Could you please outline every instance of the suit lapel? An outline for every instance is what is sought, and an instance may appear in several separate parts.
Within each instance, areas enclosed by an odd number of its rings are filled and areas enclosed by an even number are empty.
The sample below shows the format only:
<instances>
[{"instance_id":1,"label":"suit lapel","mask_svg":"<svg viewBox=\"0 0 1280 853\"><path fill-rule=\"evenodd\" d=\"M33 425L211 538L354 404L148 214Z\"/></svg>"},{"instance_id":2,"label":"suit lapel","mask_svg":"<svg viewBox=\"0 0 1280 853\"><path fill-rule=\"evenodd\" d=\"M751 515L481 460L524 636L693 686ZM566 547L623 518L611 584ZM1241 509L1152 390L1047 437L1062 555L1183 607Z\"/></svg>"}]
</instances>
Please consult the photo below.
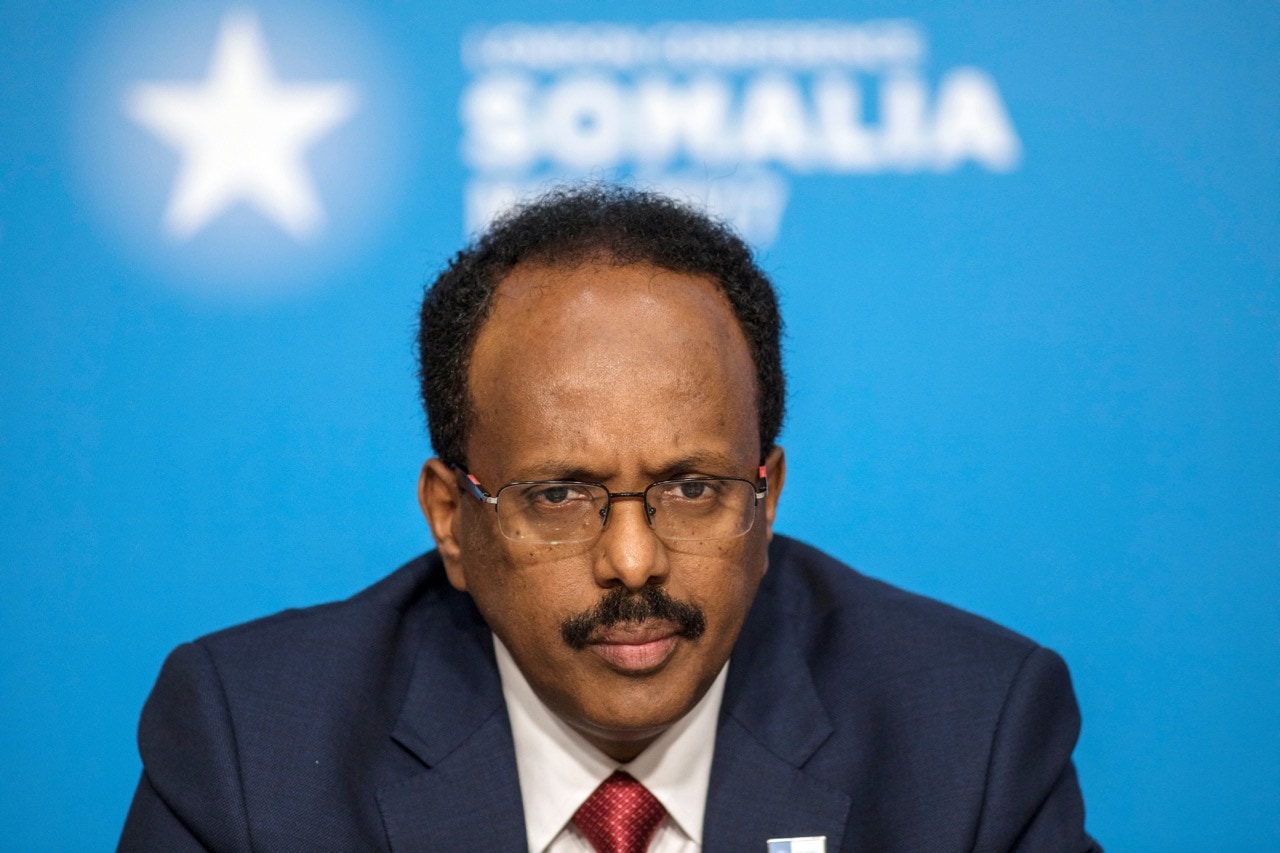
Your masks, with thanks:
<instances>
[{"instance_id":1,"label":"suit lapel","mask_svg":"<svg viewBox=\"0 0 1280 853\"><path fill-rule=\"evenodd\" d=\"M820 700L808 667L791 632L790 621L777 604L776 585L785 567L775 563L761 589L733 653L716 742L704 829L705 851L764 852L766 839L826 835L828 851L839 851L852 802L848 795L807 774L803 768L834 731Z\"/></svg>"},{"instance_id":2,"label":"suit lapel","mask_svg":"<svg viewBox=\"0 0 1280 853\"><path fill-rule=\"evenodd\" d=\"M708 853L764 853L767 839L825 835L828 851L839 851L851 805L849 796L809 776L790 762L775 755L738 721L731 716L721 718L711 779L704 831L704 850Z\"/></svg>"},{"instance_id":3,"label":"suit lapel","mask_svg":"<svg viewBox=\"0 0 1280 853\"><path fill-rule=\"evenodd\" d=\"M445 618L425 619L419 653L393 739L418 760L405 776L378 789L378 800L391 848L395 851L444 850L518 850L526 848L524 819L511 734L494 659L490 632L467 596L447 593L435 606L449 610Z\"/></svg>"}]
</instances>

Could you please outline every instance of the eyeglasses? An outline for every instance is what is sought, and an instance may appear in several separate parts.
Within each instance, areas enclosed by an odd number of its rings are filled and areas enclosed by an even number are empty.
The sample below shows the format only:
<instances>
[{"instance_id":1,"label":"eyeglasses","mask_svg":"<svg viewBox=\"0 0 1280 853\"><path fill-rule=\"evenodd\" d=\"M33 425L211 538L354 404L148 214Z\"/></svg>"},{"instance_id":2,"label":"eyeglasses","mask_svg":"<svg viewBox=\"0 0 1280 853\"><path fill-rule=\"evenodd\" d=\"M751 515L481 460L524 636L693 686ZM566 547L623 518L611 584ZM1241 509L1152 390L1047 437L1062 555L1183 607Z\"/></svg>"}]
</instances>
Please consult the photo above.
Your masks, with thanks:
<instances>
[{"instance_id":1,"label":"eyeglasses","mask_svg":"<svg viewBox=\"0 0 1280 853\"><path fill-rule=\"evenodd\" d=\"M490 496L474 476L453 466L467 492L477 500L495 507L501 532L508 539L529 544L553 545L588 542L599 537L608 521L613 500L642 500L647 522L657 536L666 541L714 540L735 538L748 532L754 524L756 506L768 493L766 466L759 466L758 484L739 478L697 477L656 482L639 492L611 492L601 484L572 481L537 481L508 483Z\"/></svg>"}]
</instances>

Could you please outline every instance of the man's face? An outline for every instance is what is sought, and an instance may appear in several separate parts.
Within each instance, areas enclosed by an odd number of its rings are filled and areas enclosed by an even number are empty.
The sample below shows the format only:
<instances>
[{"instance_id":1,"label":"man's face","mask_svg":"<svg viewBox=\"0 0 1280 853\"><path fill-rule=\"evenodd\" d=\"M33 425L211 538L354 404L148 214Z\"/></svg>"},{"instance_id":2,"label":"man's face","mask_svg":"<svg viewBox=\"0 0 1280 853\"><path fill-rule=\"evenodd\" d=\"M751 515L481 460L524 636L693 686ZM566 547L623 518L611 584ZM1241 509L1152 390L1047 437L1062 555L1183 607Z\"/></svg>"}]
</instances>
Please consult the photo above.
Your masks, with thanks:
<instances>
[{"instance_id":1,"label":"man's face","mask_svg":"<svg viewBox=\"0 0 1280 853\"><path fill-rule=\"evenodd\" d=\"M492 310L475 343L468 380L475 416L466 442L470 471L491 495L512 481L577 480L601 483L614 492L644 490L651 482L697 475L756 479L760 453L753 364L747 343L727 301L712 281L642 265L616 266L604 262L568 268L518 267L497 287ZM494 508L463 493L449 469L434 459L424 469L420 495L453 585L469 592L540 698L564 720L613 757L626 761L692 708L708 688L728 657L766 567L766 548L784 472L780 450L769 456L769 496L758 505L752 530L734 539L664 542L648 526L640 500L615 501L606 527L595 542L535 546L503 537ZM606 595L642 603L646 588L659 589L684 612L699 611L706 625L700 634L671 616L604 625L591 620ZM586 621L586 642L569 643L564 626Z\"/></svg>"}]
</instances>

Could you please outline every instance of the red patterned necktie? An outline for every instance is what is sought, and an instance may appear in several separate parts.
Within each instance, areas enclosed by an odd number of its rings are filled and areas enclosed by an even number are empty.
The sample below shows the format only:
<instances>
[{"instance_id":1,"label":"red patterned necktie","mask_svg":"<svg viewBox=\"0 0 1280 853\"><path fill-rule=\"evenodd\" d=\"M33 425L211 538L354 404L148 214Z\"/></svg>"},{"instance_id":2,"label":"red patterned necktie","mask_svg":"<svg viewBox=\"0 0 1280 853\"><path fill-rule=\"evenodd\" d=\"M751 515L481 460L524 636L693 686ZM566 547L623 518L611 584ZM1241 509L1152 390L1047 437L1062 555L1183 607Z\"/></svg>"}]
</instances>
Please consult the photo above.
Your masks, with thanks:
<instances>
[{"instance_id":1,"label":"red patterned necktie","mask_svg":"<svg viewBox=\"0 0 1280 853\"><path fill-rule=\"evenodd\" d=\"M645 853L652 838L666 814L664 807L641 783L625 772L620 770L615 772L599 786L572 817L574 823L598 853Z\"/></svg>"}]
</instances>

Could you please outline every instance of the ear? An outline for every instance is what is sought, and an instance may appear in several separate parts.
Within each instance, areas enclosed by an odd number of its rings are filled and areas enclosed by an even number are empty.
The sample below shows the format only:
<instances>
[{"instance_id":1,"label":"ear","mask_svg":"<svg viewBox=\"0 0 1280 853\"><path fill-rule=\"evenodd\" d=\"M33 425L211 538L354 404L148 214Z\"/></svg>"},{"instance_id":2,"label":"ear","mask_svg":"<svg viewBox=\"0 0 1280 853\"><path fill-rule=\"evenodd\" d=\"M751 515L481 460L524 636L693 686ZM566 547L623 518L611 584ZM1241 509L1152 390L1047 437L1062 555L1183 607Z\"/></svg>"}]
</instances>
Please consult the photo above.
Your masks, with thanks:
<instances>
[{"instance_id":1,"label":"ear","mask_svg":"<svg viewBox=\"0 0 1280 853\"><path fill-rule=\"evenodd\" d=\"M443 561L450 583L461 592L466 590L465 572L463 568L461 537L462 512L461 503L463 498L453 470L438 458L432 457L423 464L418 484L418 498L421 509L431 530L438 551Z\"/></svg>"},{"instance_id":2,"label":"ear","mask_svg":"<svg viewBox=\"0 0 1280 853\"><path fill-rule=\"evenodd\" d=\"M765 499L765 514L767 525L767 539L771 541L773 533L773 525L776 517L778 502L780 498L785 480L786 469L784 448L775 445L765 459L768 487L768 493Z\"/></svg>"}]
</instances>

